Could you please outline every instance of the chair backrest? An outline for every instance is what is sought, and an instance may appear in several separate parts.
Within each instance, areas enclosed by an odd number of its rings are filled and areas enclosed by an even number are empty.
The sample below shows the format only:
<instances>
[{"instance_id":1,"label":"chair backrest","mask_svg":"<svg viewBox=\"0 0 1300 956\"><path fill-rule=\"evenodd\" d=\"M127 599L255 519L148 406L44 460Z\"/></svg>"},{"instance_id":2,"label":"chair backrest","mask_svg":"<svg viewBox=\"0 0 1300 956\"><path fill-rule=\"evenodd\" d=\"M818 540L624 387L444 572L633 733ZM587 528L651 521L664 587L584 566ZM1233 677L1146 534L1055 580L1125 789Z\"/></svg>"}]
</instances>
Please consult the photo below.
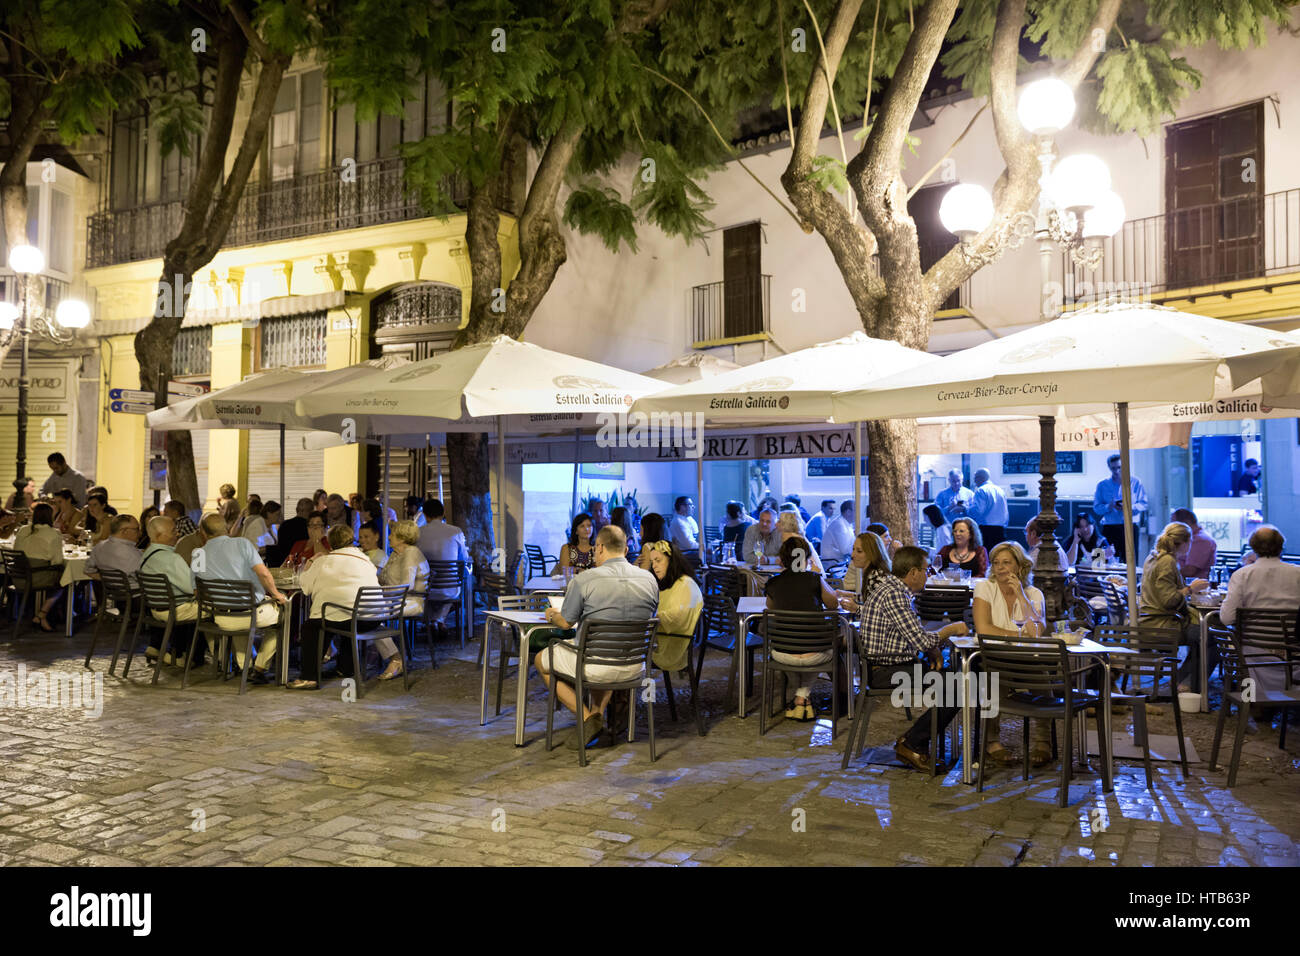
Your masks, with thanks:
<instances>
[{"instance_id":1,"label":"chair backrest","mask_svg":"<svg viewBox=\"0 0 1300 956\"><path fill-rule=\"evenodd\" d=\"M709 593L704 595L704 603L699 620L702 638L708 639L711 634L727 637L735 634L737 622L735 601L727 595L718 593Z\"/></svg>"},{"instance_id":2,"label":"chair backrest","mask_svg":"<svg viewBox=\"0 0 1300 956\"><path fill-rule=\"evenodd\" d=\"M648 663L658 626L658 618L643 621L621 622L586 619L579 622L577 638L579 659L589 665L626 666L641 663Z\"/></svg>"},{"instance_id":3,"label":"chair backrest","mask_svg":"<svg viewBox=\"0 0 1300 956\"><path fill-rule=\"evenodd\" d=\"M1258 648L1274 656L1285 657L1288 649L1293 657L1300 657L1300 647L1297 643L1296 625L1297 613L1295 608L1281 609L1240 608L1237 613L1235 626L1243 644Z\"/></svg>"},{"instance_id":4,"label":"chair backrest","mask_svg":"<svg viewBox=\"0 0 1300 956\"><path fill-rule=\"evenodd\" d=\"M722 537L721 530L708 524L703 530L704 540L707 547L712 547L721 542Z\"/></svg>"},{"instance_id":5,"label":"chair backrest","mask_svg":"<svg viewBox=\"0 0 1300 956\"><path fill-rule=\"evenodd\" d=\"M1146 676L1155 677L1162 673L1169 674L1169 662L1173 661L1175 678L1181 633L1178 629L1145 625L1136 626L1115 624L1107 624L1094 627L1092 638L1103 645L1127 648L1134 653L1116 654L1111 657L1111 668L1113 673L1141 677Z\"/></svg>"},{"instance_id":6,"label":"chair backrest","mask_svg":"<svg viewBox=\"0 0 1300 956\"><path fill-rule=\"evenodd\" d=\"M524 550L518 550L509 565L507 571L507 575L511 582L517 587L523 584L529 576L528 569L530 563Z\"/></svg>"},{"instance_id":7,"label":"chair backrest","mask_svg":"<svg viewBox=\"0 0 1300 956\"><path fill-rule=\"evenodd\" d=\"M847 562L840 562L836 563L827 563L824 570L827 578L835 581L842 582L848 567Z\"/></svg>"},{"instance_id":8,"label":"chair backrest","mask_svg":"<svg viewBox=\"0 0 1300 956\"><path fill-rule=\"evenodd\" d=\"M145 609L151 611L167 612L172 608L186 602L188 597L175 591L166 575L160 573L140 572L138 576L141 594Z\"/></svg>"},{"instance_id":9,"label":"chair backrest","mask_svg":"<svg viewBox=\"0 0 1300 956\"><path fill-rule=\"evenodd\" d=\"M198 614L201 619L217 615L232 616L246 616L255 614L257 601L252 584L246 580L208 579L199 578L196 582L196 593L198 604Z\"/></svg>"},{"instance_id":10,"label":"chair backrest","mask_svg":"<svg viewBox=\"0 0 1300 956\"><path fill-rule=\"evenodd\" d=\"M915 596L914 604L919 618L924 622L941 621L945 619L952 621L962 621L966 612L972 605L973 591L963 587L948 587L928 586Z\"/></svg>"},{"instance_id":11,"label":"chair backrest","mask_svg":"<svg viewBox=\"0 0 1300 956\"><path fill-rule=\"evenodd\" d=\"M978 634L977 638L980 649L982 671L989 673L998 673L1001 688L1022 690L1059 697L1065 695L1071 684L1065 641L1050 638L1006 637Z\"/></svg>"},{"instance_id":12,"label":"chair backrest","mask_svg":"<svg viewBox=\"0 0 1300 956\"><path fill-rule=\"evenodd\" d=\"M498 610L505 611L543 611L550 606L548 595L541 593L526 593L524 594L501 594L497 596Z\"/></svg>"},{"instance_id":13,"label":"chair backrest","mask_svg":"<svg viewBox=\"0 0 1300 956\"><path fill-rule=\"evenodd\" d=\"M426 589L452 590L461 588L463 581L463 564L457 560L434 560L428 562L429 570L426 582Z\"/></svg>"},{"instance_id":14,"label":"chair backrest","mask_svg":"<svg viewBox=\"0 0 1300 956\"><path fill-rule=\"evenodd\" d=\"M727 565L708 565L703 572L703 584L702 591L706 596L712 594L728 597L734 602L740 598L743 589L741 576L735 567Z\"/></svg>"},{"instance_id":15,"label":"chair backrest","mask_svg":"<svg viewBox=\"0 0 1300 956\"><path fill-rule=\"evenodd\" d=\"M377 621L387 621L398 620L402 618L405 599L410 586L404 584L393 586L370 586L358 588L356 598L353 605L353 616L354 620Z\"/></svg>"},{"instance_id":16,"label":"chair backrest","mask_svg":"<svg viewBox=\"0 0 1300 956\"><path fill-rule=\"evenodd\" d=\"M1128 624L1128 607L1126 598L1119 590L1117 586L1108 580L1102 580L1101 584L1107 605L1107 613L1113 623Z\"/></svg>"},{"instance_id":17,"label":"chair backrest","mask_svg":"<svg viewBox=\"0 0 1300 956\"><path fill-rule=\"evenodd\" d=\"M101 569L99 573L104 593L106 597L121 606L126 606L133 600L134 592L129 577L125 572L115 569Z\"/></svg>"},{"instance_id":18,"label":"chair backrest","mask_svg":"<svg viewBox=\"0 0 1300 956\"><path fill-rule=\"evenodd\" d=\"M1217 653L1221 661L1225 691L1234 691L1240 688L1242 680L1248 676L1248 667L1243 655L1237 634L1233 630L1211 626L1208 631L1211 651Z\"/></svg>"},{"instance_id":19,"label":"chair backrest","mask_svg":"<svg viewBox=\"0 0 1300 956\"><path fill-rule=\"evenodd\" d=\"M29 577L31 572L31 567L26 553L15 549L0 549L0 559L2 559L5 572L11 579L25 579Z\"/></svg>"},{"instance_id":20,"label":"chair backrest","mask_svg":"<svg viewBox=\"0 0 1300 956\"><path fill-rule=\"evenodd\" d=\"M763 628L768 651L790 654L814 653L832 651L837 648L841 632L839 614L832 612L767 610L763 616Z\"/></svg>"},{"instance_id":21,"label":"chair backrest","mask_svg":"<svg viewBox=\"0 0 1300 956\"><path fill-rule=\"evenodd\" d=\"M503 574L498 574L488 571L483 571L478 574L479 588L486 593L500 595L511 594L515 592L515 588L509 578ZM430 577L432 583L433 574L431 566Z\"/></svg>"},{"instance_id":22,"label":"chair backrest","mask_svg":"<svg viewBox=\"0 0 1300 956\"><path fill-rule=\"evenodd\" d=\"M1105 597L1102 577L1104 573L1089 569L1077 568L1075 575L1075 587L1077 595L1085 600L1095 597Z\"/></svg>"},{"instance_id":23,"label":"chair backrest","mask_svg":"<svg viewBox=\"0 0 1300 956\"><path fill-rule=\"evenodd\" d=\"M533 544L525 544L524 548L529 565L529 576L545 575L546 571L546 566L545 557L541 547Z\"/></svg>"}]
</instances>

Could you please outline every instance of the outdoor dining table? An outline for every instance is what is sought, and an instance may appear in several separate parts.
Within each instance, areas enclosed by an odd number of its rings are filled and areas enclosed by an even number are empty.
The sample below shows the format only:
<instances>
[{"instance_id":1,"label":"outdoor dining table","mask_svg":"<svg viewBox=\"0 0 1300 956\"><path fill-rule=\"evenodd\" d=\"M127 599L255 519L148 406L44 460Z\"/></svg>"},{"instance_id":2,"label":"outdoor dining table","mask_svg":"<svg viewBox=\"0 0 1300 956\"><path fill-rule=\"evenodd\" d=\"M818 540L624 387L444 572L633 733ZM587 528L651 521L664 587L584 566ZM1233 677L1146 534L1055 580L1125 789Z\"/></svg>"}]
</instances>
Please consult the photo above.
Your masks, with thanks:
<instances>
[{"instance_id":1,"label":"outdoor dining table","mask_svg":"<svg viewBox=\"0 0 1300 956\"><path fill-rule=\"evenodd\" d=\"M480 726L486 725L487 687L488 673L490 669L490 648L487 644L490 622L494 620L518 633L520 657L517 671L515 722L515 746L524 747L525 718L528 669L528 638L532 631L540 627L552 627L542 611L487 610L486 615L483 656L483 665L481 671ZM500 653L506 653L504 642Z\"/></svg>"},{"instance_id":2,"label":"outdoor dining table","mask_svg":"<svg viewBox=\"0 0 1300 956\"><path fill-rule=\"evenodd\" d=\"M566 583L563 578L556 578L549 575L539 575L528 578L521 587L522 593L545 593L564 594Z\"/></svg>"},{"instance_id":3,"label":"outdoor dining table","mask_svg":"<svg viewBox=\"0 0 1300 956\"><path fill-rule=\"evenodd\" d=\"M75 545L64 544L63 548L64 564L59 586L70 588L65 616L65 635L71 638L73 631L73 622L76 592L76 584L90 580L85 570L90 552ZM15 538L11 538L0 540L0 548L14 548Z\"/></svg>"},{"instance_id":4,"label":"outdoor dining table","mask_svg":"<svg viewBox=\"0 0 1300 956\"><path fill-rule=\"evenodd\" d=\"M1103 670L1101 710L1104 730L1107 742L1111 740L1111 678L1110 655L1136 653L1127 647L1104 645L1086 638L1077 644L1065 646L1069 657L1091 657L1101 664ZM966 785L975 782L972 768L973 716L976 711L970 694L965 694L962 699L961 714L962 780ZM980 654L977 637L971 635L950 638L951 644L961 657L961 688L971 687L971 663ZM1103 792L1111 792L1113 781L1113 747L1107 747L1106 759L1103 763ZM1077 720L1080 767L1087 767L1085 719Z\"/></svg>"}]
</instances>

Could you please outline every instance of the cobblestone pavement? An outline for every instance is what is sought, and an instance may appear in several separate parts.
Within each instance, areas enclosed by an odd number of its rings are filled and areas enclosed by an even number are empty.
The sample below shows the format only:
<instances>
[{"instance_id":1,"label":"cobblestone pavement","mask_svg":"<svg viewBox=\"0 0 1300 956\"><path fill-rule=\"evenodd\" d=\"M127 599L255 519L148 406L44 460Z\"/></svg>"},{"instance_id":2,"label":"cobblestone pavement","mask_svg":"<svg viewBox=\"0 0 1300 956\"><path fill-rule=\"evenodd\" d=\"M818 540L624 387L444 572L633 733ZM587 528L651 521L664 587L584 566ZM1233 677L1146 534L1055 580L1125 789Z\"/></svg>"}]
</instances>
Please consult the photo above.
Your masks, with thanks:
<instances>
[{"instance_id":1,"label":"cobblestone pavement","mask_svg":"<svg viewBox=\"0 0 1300 956\"><path fill-rule=\"evenodd\" d=\"M440 655L440 670L417 670L411 691L373 681L361 702L343 702L337 681L318 693L294 693L275 686L253 687L246 696L206 675L182 693L176 670L168 668L155 689L138 659L128 680L105 678L100 718L69 709L0 709L0 865L211 865L644 864L655 865L888 864L985 865L1295 865L1300 862L1300 728L1282 752L1264 721L1246 743L1237 787L1227 790L1225 770L1207 770L1214 715L1189 715L1185 723L1201 757L1184 783L1174 764L1157 762L1154 792L1145 791L1140 761L1118 761L1115 793L1103 796L1097 775L1076 777L1067 809L1056 807L1057 771L1048 766L1026 784L1015 771L998 771L982 795L960 782L960 769L935 779L901 767L859 763L846 773L839 768L845 724L833 747L825 725L779 723L759 740L756 715L745 721L721 711L726 682L722 657L710 658L702 688L710 732L700 739L690 721L669 724L664 706L657 707L660 759L650 763L643 719L636 743L595 749L585 770L568 749L544 750L544 697L534 680L527 747L514 748L512 709L478 726L478 678L472 645ZM0 645L0 682L24 665L29 674L79 674L88 636L71 639L26 636ZM891 743L904 721L883 706L872 719L871 744ZM1172 734L1172 714L1167 703L1152 729ZM1019 725L1004 719L1003 740L1018 748ZM679 689L679 714L689 715L688 692ZM97 655L93 669L103 675L108 657ZM566 734L573 718L563 713L556 721Z\"/></svg>"}]
</instances>

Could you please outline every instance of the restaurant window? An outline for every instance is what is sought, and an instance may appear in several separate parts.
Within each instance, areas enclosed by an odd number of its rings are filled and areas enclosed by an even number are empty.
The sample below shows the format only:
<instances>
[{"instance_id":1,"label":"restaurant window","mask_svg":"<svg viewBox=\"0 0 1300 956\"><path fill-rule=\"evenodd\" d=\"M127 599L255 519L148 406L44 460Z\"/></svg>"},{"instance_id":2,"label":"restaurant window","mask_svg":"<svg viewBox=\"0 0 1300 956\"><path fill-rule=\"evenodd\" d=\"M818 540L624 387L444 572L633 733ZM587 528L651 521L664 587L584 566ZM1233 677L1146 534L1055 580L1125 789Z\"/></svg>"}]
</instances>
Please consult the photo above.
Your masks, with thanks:
<instances>
[{"instance_id":1,"label":"restaurant window","mask_svg":"<svg viewBox=\"0 0 1300 956\"><path fill-rule=\"evenodd\" d=\"M916 226L920 258L920 268L923 273L927 271L958 243L958 238L943 227L939 215L939 207L946 193L956 183L943 183L920 189L908 202L908 212ZM955 290L940 307L940 311L962 308L960 290Z\"/></svg>"},{"instance_id":2,"label":"restaurant window","mask_svg":"<svg viewBox=\"0 0 1300 956\"><path fill-rule=\"evenodd\" d=\"M323 367L326 363L327 313L321 311L302 315L262 319L258 326L258 369L266 369L280 367L311 368Z\"/></svg>"},{"instance_id":3,"label":"restaurant window","mask_svg":"<svg viewBox=\"0 0 1300 956\"><path fill-rule=\"evenodd\" d=\"M209 375L211 371L211 355L212 329L210 325L194 328L184 328L179 331L173 343L172 358L174 376L194 376Z\"/></svg>"},{"instance_id":4,"label":"restaurant window","mask_svg":"<svg viewBox=\"0 0 1300 956\"><path fill-rule=\"evenodd\" d=\"M1170 288L1255 277L1263 273L1264 216L1262 191L1264 107L1259 103L1168 126L1166 132L1166 249L1167 283Z\"/></svg>"}]
</instances>

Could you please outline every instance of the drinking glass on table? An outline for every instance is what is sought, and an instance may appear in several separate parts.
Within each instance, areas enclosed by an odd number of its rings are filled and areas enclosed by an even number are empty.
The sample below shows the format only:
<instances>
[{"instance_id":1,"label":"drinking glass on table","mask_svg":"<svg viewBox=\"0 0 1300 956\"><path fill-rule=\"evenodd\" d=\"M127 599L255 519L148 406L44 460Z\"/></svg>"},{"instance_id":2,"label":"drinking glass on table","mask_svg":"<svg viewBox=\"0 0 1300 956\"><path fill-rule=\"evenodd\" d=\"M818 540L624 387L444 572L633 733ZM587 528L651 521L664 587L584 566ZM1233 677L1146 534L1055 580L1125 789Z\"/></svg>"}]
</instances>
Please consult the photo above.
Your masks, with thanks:
<instances>
[{"instance_id":1,"label":"drinking glass on table","mask_svg":"<svg viewBox=\"0 0 1300 956\"><path fill-rule=\"evenodd\" d=\"M1016 626L1018 638L1023 638L1024 626L1029 618L1029 609L1024 600L1018 598L1015 602L1011 610L1011 617L1012 623Z\"/></svg>"}]
</instances>

